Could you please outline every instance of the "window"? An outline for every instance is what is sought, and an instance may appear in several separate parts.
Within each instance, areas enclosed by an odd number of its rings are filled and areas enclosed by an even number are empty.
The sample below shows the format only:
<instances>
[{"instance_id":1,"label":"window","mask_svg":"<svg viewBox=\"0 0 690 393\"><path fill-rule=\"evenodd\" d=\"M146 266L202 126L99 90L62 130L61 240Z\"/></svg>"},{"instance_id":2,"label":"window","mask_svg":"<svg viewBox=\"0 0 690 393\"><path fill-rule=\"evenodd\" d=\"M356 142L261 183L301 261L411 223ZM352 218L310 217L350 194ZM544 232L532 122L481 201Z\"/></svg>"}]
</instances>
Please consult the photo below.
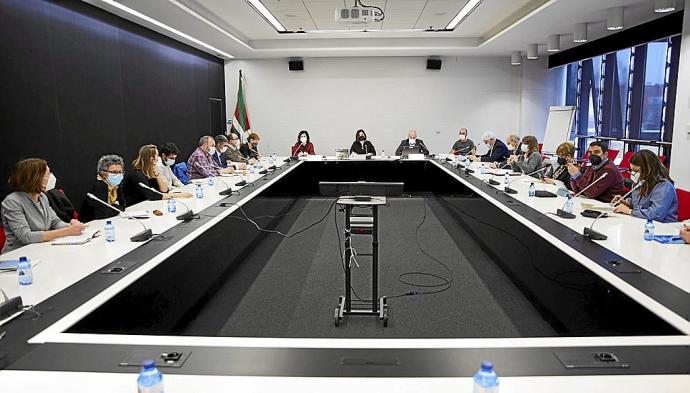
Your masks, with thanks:
<instances>
[{"instance_id":1,"label":"window","mask_svg":"<svg viewBox=\"0 0 690 393\"><path fill-rule=\"evenodd\" d=\"M667 61L668 40L652 42L647 45L647 49L645 65L642 107L642 117L640 138L644 139L655 140L661 140L662 114L662 109L664 105L664 95L666 75Z\"/></svg>"}]
</instances>

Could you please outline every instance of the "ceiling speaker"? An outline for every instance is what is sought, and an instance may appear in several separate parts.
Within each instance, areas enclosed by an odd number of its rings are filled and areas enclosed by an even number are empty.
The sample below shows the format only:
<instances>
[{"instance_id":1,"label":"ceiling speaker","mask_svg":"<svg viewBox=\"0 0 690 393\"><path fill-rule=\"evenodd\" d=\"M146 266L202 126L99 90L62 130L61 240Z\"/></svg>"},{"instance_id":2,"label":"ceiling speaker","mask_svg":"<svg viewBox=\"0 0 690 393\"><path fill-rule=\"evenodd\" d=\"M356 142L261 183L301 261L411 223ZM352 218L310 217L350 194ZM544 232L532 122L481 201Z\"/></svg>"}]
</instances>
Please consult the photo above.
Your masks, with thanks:
<instances>
[{"instance_id":1,"label":"ceiling speaker","mask_svg":"<svg viewBox=\"0 0 690 393\"><path fill-rule=\"evenodd\" d=\"M289 70L292 71L303 71L304 69L303 59L296 59L294 60L289 60Z\"/></svg>"},{"instance_id":2,"label":"ceiling speaker","mask_svg":"<svg viewBox=\"0 0 690 393\"><path fill-rule=\"evenodd\" d=\"M442 60L440 59L436 59L428 58L427 60L427 64L426 69L429 70L441 70Z\"/></svg>"}]
</instances>

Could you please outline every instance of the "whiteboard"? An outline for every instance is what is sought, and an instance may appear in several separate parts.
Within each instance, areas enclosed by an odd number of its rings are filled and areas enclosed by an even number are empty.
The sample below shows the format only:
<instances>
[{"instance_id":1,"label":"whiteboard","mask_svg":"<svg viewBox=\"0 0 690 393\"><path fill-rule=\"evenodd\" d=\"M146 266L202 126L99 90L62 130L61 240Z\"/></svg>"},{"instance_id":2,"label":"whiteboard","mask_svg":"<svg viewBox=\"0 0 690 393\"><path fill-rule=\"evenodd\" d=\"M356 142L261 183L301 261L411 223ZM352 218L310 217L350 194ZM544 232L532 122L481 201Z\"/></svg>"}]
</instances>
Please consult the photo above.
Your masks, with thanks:
<instances>
[{"instance_id":1,"label":"whiteboard","mask_svg":"<svg viewBox=\"0 0 690 393\"><path fill-rule=\"evenodd\" d=\"M555 153L558 146L562 143L570 140L570 132L573 120L575 108L574 106L550 106L543 142L542 153L549 154Z\"/></svg>"}]
</instances>

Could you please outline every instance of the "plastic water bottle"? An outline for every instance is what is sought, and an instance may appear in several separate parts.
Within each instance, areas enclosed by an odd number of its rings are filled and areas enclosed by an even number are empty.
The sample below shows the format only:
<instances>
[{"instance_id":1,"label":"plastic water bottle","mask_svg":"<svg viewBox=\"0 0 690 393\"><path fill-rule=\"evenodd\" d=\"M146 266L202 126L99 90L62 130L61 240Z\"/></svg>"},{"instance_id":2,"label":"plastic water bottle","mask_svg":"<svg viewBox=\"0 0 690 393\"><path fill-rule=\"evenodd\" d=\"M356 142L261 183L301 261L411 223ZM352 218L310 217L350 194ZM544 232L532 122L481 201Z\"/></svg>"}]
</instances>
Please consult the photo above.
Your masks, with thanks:
<instances>
[{"instance_id":1,"label":"plastic water bottle","mask_svg":"<svg viewBox=\"0 0 690 393\"><path fill-rule=\"evenodd\" d=\"M203 189L201 185L202 184L197 184L196 193L196 198L199 199L203 199L204 195Z\"/></svg>"},{"instance_id":2,"label":"plastic water bottle","mask_svg":"<svg viewBox=\"0 0 690 393\"><path fill-rule=\"evenodd\" d=\"M138 393L163 393L164 391L162 376L161 372L156 368L153 360L145 360L142 365L142 368L137 379Z\"/></svg>"},{"instance_id":3,"label":"plastic water bottle","mask_svg":"<svg viewBox=\"0 0 690 393\"><path fill-rule=\"evenodd\" d=\"M385 152L386 151L382 149L381 152L381 156L382 158L386 158Z\"/></svg>"},{"instance_id":4,"label":"plastic water bottle","mask_svg":"<svg viewBox=\"0 0 690 393\"><path fill-rule=\"evenodd\" d=\"M655 227L652 219L647 219L647 220L644 227L644 240L649 241L653 240L654 237Z\"/></svg>"},{"instance_id":5,"label":"plastic water bottle","mask_svg":"<svg viewBox=\"0 0 690 393\"><path fill-rule=\"evenodd\" d=\"M536 193L535 183L531 182L528 191L528 196L531 197L535 197Z\"/></svg>"},{"instance_id":6,"label":"plastic water bottle","mask_svg":"<svg viewBox=\"0 0 690 393\"><path fill-rule=\"evenodd\" d=\"M572 196L568 193L567 199L563 209L563 211L567 212L572 214L573 210L573 200Z\"/></svg>"},{"instance_id":7,"label":"plastic water bottle","mask_svg":"<svg viewBox=\"0 0 690 393\"><path fill-rule=\"evenodd\" d=\"M176 212L176 202L174 198L169 198L167 204L167 209L169 213L173 213Z\"/></svg>"},{"instance_id":8,"label":"plastic water bottle","mask_svg":"<svg viewBox=\"0 0 690 393\"><path fill-rule=\"evenodd\" d=\"M253 165L249 165L249 173L250 177L254 177L253 176L255 173L255 166Z\"/></svg>"},{"instance_id":9,"label":"plastic water bottle","mask_svg":"<svg viewBox=\"0 0 690 393\"><path fill-rule=\"evenodd\" d=\"M33 280L32 267L30 262L27 257L23 256L19 258L19 262L17 266L18 280L20 285L28 285L32 284Z\"/></svg>"},{"instance_id":10,"label":"plastic water bottle","mask_svg":"<svg viewBox=\"0 0 690 393\"><path fill-rule=\"evenodd\" d=\"M504 190L508 190L509 188L510 179L509 178L509 174L506 172L504 176Z\"/></svg>"},{"instance_id":11,"label":"plastic water bottle","mask_svg":"<svg viewBox=\"0 0 690 393\"><path fill-rule=\"evenodd\" d=\"M209 176L208 179L208 186L212 187L214 184L214 180L212 176Z\"/></svg>"},{"instance_id":12,"label":"plastic water bottle","mask_svg":"<svg viewBox=\"0 0 690 393\"><path fill-rule=\"evenodd\" d=\"M481 362L480 370L476 372L473 377L474 382L473 393L499 393L499 384L498 377L493 367L492 363L488 361Z\"/></svg>"},{"instance_id":13,"label":"plastic water bottle","mask_svg":"<svg viewBox=\"0 0 690 393\"><path fill-rule=\"evenodd\" d=\"M115 229L113 224L112 221L108 220L107 219L104 230L105 240L108 244L115 241Z\"/></svg>"}]
</instances>

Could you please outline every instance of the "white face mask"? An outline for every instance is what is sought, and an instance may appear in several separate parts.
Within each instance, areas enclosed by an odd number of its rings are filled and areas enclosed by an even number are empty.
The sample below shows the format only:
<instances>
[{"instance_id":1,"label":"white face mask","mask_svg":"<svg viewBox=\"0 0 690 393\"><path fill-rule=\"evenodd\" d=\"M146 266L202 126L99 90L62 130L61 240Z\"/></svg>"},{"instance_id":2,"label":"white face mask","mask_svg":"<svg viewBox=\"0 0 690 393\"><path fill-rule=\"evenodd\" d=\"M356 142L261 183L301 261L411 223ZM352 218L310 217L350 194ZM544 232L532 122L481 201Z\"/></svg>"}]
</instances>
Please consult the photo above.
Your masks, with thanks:
<instances>
[{"instance_id":1,"label":"white face mask","mask_svg":"<svg viewBox=\"0 0 690 393\"><path fill-rule=\"evenodd\" d=\"M307 142L307 137L303 136L304 137L300 137L300 139L301 143L306 144Z\"/></svg>"},{"instance_id":2,"label":"white face mask","mask_svg":"<svg viewBox=\"0 0 690 393\"><path fill-rule=\"evenodd\" d=\"M212 147L209 147L209 151L207 152L211 155L214 155L216 152L216 150L214 146L210 146Z\"/></svg>"},{"instance_id":3,"label":"white face mask","mask_svg":"<svg viewBox=\"0 0 690 393\"><path fill-rule=\"evenodd\" d=\"M50 173L49 177L47 182L45 192L49 191L55 188L56 182L56 177L52 174L54 173Z\"/></svg>"},{"instance_id":4,"label":"white face mask","mask_svg":"<svg viewBox=\"0 0 690 393\"><path fill-rule=\"evenodd\" d=\"M228 146L224 146L220 151L221 153L225 153L228 149Z\"/></svg>"},{"instance_id":5,"label":"white face mask","mask_svg":"<svg viewBox=\"0 0 690 393\"><path fill-rule=\"evenodd\" d=\"M465 134L459 134L459 140L464 141L468 138L467 137Z\"/></svg>"},{"instance_id":6,"label":"white face mask","mask_svg":"<svg viewBox=\"0 0 690 393\"><path fill-rule=\"evenodd\" d=\"M525 144L522 144L521 147L522 152L528 152L529 150L529 145Z\"/></svg>"},{"instance_id":7,"label":"white face mask","mask_svg":"<svg viewBox=\"0 0 690 393\"><path fill-rule=\"evenodd\" d=\"M415 145L416 143L416 138L408 138L408 141L409 145Z\"/></svg>"},{"instance_id":8,"label":"white face mask","mask_svg":"<svg viewBox=\"0 0 690 393\"><path fill-rule=\"evenodd\" d=\"M639 172L631 172L631 176L630 177L632 181L636 184L639 182L640 174Z\"/></svg>"}]
</instances>

